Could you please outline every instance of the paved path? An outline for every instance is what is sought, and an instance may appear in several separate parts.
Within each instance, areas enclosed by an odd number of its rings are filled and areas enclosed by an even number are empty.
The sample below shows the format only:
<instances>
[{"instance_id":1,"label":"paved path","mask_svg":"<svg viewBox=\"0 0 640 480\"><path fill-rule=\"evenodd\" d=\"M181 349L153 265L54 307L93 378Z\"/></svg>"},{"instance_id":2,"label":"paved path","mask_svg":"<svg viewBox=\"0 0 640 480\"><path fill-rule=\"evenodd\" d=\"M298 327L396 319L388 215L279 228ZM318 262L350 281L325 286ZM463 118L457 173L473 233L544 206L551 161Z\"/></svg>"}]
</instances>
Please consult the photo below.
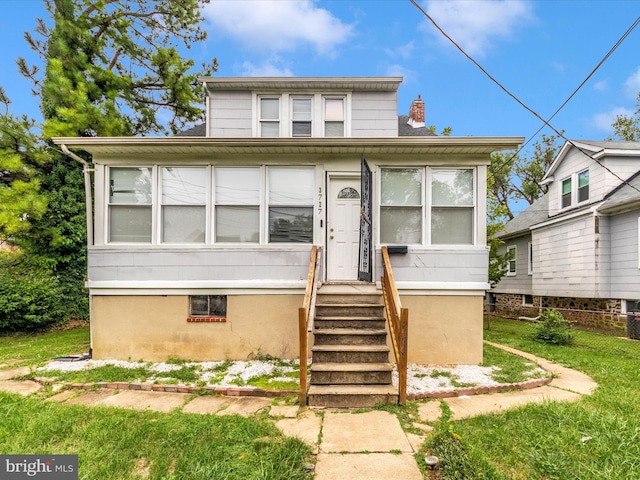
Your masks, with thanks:
<instances>
[{"instance_id":1,"label":"paved path","mask_svg":"<svg viewBox=\"0 0 640 480\"><path fill-rule=\"evenodd\" d=\"M315 480L370 480L400 478L404 480L423 480L414 457L431 429L430 423L436 422L442 413L440 401L434 400L419 404L419 419L413 426L423 433L419 435L404 432L396 416L384 411L360 411L300 408L296 406L272 405L272 399L256 397L193 396L189 394L126 390L62 390L44 400L70 404L123 408L166 412L179 409L186 413L225 415L235 414L248 417L267 409L275 424L285 435L297 437L311 446L317 459ZM598 385L585 374L551 363L546 360L496 344L492 345L528 358L554 374L554 379L549 385L533 389L494 394L455 397L443 399L451 410L453 420L502 411L534 402L555 401L576 401L583 395L591 394ZM0 391L31 395L42 391L42 386L34 381L14 379L27 375L31 370L27 367L13 367L8 364L0 364Z\"/></svg>"}]
</instances>

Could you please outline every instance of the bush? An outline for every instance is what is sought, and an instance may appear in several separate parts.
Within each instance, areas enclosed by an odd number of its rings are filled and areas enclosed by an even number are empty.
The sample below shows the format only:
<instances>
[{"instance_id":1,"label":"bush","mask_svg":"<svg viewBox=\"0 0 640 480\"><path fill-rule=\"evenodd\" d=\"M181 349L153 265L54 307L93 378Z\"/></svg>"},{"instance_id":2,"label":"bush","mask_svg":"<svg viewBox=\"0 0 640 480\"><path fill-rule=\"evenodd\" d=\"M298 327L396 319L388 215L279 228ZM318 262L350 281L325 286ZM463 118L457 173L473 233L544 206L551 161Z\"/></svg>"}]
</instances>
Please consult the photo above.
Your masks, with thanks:
<instances>
[{"instance_id":1,"label":"bush","mask_svg":"<svg viewBox=\"0 0 640 480\"><path fill-rule=\"evenodd\" d=\"M546 309L541 315L541 321L537 326L534 337L538 341L549 344L562 345L569 345L573 343L574 339L569 323L562 314L555 310L551 309Z\"/></svg>"},{"instance_id":2,"label":"bush","mask_svg":"<svg viewBox=\"0 0 640 480\"><path fill-rule=\"evenodd\" d=\"M20 331L35 331L64 320L66 308L63 304L63 295L57 278L47 271L35 269L20 261L20 255L12 254L13 255L0 257L0 333Z\"/></svg>"}]
</instances>

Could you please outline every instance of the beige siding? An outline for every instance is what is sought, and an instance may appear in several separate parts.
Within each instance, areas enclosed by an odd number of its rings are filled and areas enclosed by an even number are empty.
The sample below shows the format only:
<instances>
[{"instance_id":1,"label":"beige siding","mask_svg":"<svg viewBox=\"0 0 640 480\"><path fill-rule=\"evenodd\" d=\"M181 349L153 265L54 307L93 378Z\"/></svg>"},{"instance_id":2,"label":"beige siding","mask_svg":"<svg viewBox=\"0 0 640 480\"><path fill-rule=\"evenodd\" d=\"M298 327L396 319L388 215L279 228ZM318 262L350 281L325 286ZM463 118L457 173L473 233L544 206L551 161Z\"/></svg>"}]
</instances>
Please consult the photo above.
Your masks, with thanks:
<instances>
[{"instance_id":1,"label":"beige siding","mask_svg":"<svg viewBox=\"0 0 640 480\"><path fill-rule=\"evenodd\" d=\"M243 138L252 136L252 99L251 92L231 91L217 91L210 94L209 101L209 136L220 138Z\"/></svg>"},{"instance_id":2,"label":"beige siding","mask_svg":"<svg viewBox=\"0 0 640 480\"><path fill-rule=\"evenodd\" d=\"M351 137L398 137L398 118L397 97L395 92L353 92L351 103L352 108L351 115Z\"/></svg>"}]
</instances>

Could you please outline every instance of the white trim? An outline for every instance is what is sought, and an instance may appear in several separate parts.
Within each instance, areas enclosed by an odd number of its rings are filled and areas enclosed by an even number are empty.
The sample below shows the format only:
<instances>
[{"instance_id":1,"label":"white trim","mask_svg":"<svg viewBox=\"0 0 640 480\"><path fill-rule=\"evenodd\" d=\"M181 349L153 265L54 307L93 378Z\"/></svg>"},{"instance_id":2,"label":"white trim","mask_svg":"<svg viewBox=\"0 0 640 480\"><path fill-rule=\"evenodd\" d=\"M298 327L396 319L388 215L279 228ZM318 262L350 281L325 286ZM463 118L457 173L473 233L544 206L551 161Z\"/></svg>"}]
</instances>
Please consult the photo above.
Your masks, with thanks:
<instances>
[{"instance_id":1,"label":"white trim","mask_svg":"<svg viewBox=\"0 0 640 480\"><path fill-rule=\"evenodd\" d=\"M213 290L262 289L268 290L281 289L306 289L306 279L302 280L291 280L263 279L261 280L209 280L199 281L195 280L187 281L152 281L148 280L132 281L87 281L86 285L90 290L101 289L110 290L114 289L121 290L143 290L152 291L160 294L165 290L178 290L182 291L206 289Z\"/></svg>"},{"instance_id":2,"label":"white trim","mask_svg":"<svg viewBox=\"0 0 640 480\"><path fill-rule=\"evenodd\" d=\"M516 276L517 274L517 246L515 245L509 245L511 246L507 246L507 255L512 249L514 252L513 257L507 259L507 269L506 276ZM512 260L514 263L514 269L515 270L511 271L511 264Z\"/></svg>"},{"instance_id":3,"label":"white trim","mask_svg":"<svg viewBox=\"0 0 640 480\"><path fill-rule=\"evenodd\" d=\"M484 295L486 290L490 290L490 284L483 282L430 282L408 281L396 281L397 288L401 293L417 295L425 294L442 295ZM376 287L381 288L380 282L376 282Z\"/></svg>"},{"instance_id":4,"label":"white trim","mask_svg":"<svg viewBox=\"0 0 640 480\"><path fill-rule=\"evenodd\" d=\"M528 269L528 275L532 275L533 273L533 242L528 242L528 249L527 247L528 253L528 265L527 263Z\"/></svg>"},{"instance_id":5,"label":"white trim","mask_svg":"<svg viewBox=\"0 0 640 480\"><path fill-rule=\"evenodd\" d=\"M588 209L580 210L574 213L569 214L556 217L550 220L531 226L529 230L533 230L553 225L557 223L562 223L566 221L581 217L582 216L592 215L598 210L598 206L602 204L602 201L600 203Z\"/></svg>"}]
</instances>

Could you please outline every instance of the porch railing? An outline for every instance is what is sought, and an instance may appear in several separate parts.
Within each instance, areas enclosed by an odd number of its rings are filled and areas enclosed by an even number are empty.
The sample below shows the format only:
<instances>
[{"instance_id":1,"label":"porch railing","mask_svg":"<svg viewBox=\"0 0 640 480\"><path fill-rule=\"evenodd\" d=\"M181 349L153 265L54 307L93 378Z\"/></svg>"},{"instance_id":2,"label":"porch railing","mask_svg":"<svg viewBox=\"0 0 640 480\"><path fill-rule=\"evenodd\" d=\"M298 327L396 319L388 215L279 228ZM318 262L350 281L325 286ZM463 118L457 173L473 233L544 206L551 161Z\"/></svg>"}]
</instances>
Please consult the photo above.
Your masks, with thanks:
<instances>
[{"instance_id":1,"label":"porch railing","mask_svg":"<svg viewBox=\"0 0 640 480\"><path fill-rule=\"evenodd\" d=\"M300 371L300 387L299 404L302 406L307 404L307 387L308 379L307 370L308 348L308 333L312 331L315 312L316 295L318 287L320 283L320 271L321 247L313 245L312 248L303 307L299 308L299 321Z\"/></svg>"},{"instance_id":2,"label":"porch railing","mask_svg":"<svg viewBox=\"0 0 640 480\"><path fill-rule=\"evenodd\" d=\"M386 246L382 246L383 271L383 275L381 279L386 315L389 323L389 327L398 371L399 385L398 383L399 397L399 404L405 404L407 397L407 366L408 344L408 317L409 313L408 309L402 307L397 289L395 283L388 252Z\"/></svg>"}]
</instances>

